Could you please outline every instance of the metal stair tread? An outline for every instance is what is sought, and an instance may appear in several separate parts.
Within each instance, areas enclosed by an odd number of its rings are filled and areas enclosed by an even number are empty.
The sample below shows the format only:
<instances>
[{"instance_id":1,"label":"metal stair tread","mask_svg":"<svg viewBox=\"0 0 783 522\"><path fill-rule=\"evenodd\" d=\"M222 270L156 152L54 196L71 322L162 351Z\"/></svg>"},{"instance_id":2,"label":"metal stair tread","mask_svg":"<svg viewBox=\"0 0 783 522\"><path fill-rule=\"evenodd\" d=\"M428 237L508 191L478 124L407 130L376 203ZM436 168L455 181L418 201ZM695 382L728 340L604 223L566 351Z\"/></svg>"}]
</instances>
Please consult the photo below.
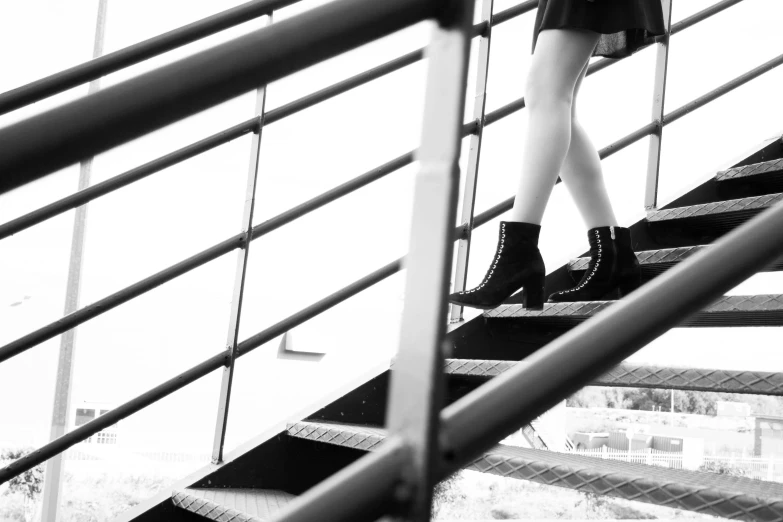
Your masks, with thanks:
<instances>
[{"instance_id":1,"label":"metal stair tread","mask_svg":"<svg viewBox=\"0 0 783 522\"><path fill-rule=\"evenodd\" d=\"M738 326L761 325L783 325L783 294L761 294L758 295L723 296L693 316L684 320L681 326ZM543 310L526 309L520 304L502 305L494 309L485 311L483 315L487 318L524 320L571 325L580 323L617 302L618 301L587 301L556 303L545 303Z\"/></svg>"},{"instance_id":2,"label":"metal stair tread","mask_svg":"<svg viewBox=\"0 0 783 522\"><path fill-rule=\"evenodd\" d=\"M755 176L783 174L783 159L777 159L728 169L718 172L714 179L719 182L744 178L751 178Z\"/></svg>"},{"instance_id":3,"label":"metal stair tread","mask_svg":"<svg viewBox=\"0 0 783 522\"><path fill-rule=\"evenodd\" d=\"M647 222L651 223L674 220L698 218L719 218L735 212L758 211L768 208L783 200L783 193L777 193L736 199L719 201L703 204L652 211L647 212Z\"/></svg>"},{"instance_id":4,"label":"metal stair tread","mask_svg":"<svg viewBox=\"0 0 783 522\"><path fill-rule=\"evenodd\" d=\"M643 272L662 272L666 269L706 249L710 248L711 245L696 245L694 246L658 249L639 251L635 253ZM569 272L586 271L591 257L580 257L570 260L567 268ZM783 258L765 268L764 271L774 271L783 270Z\"/></svg>"},{"instance_id":5,"label":"metal stair tread","mask_svg":"<svg viewBox=\"0 0 783 522\"><path fill-rule=\"evenodd\" d=\"M279 490L257 489L236 489L232 488L216 489L189 488L176 491L172 494L172 502L178 507L212 520L224 522L261 522L269 520L281 509L287 505L296 496Z\"/></svg>"},{"instance_id":6,"label":"metal stair tread","mask_svg":"<svg viewBox=\"0 0 783 522\"><path fill-rule=\"evenodd\" d=\"M584 491L690 510L723 517L762 520L783 520L783 484L738 477L602 459L565 453L498 445L486 452L465 468L472 470ZM361 447L356 442L364 438L375 440L367 450L372 449L382 442L384 430L352 425L305 422L291 423L288 428L288 435L331 444L344 445L343 440L350 447Z\"/></svg>"},{"instance_id":7,"label":"metal stair tread","mask_svg":"<svg viewBox=\"0 0 783 522\"><path fill-rule=\"evenodd\" d=\"M660 367L626 362L615 367L593 381L591 385L604 386L643 387L735 393L747 393L771 395L783 395L783 373L692 368L680 368ZM467 376L488 380L526 362L464 359L446 359L446 373L450 375Z\"/></svg>"}]
</instances>

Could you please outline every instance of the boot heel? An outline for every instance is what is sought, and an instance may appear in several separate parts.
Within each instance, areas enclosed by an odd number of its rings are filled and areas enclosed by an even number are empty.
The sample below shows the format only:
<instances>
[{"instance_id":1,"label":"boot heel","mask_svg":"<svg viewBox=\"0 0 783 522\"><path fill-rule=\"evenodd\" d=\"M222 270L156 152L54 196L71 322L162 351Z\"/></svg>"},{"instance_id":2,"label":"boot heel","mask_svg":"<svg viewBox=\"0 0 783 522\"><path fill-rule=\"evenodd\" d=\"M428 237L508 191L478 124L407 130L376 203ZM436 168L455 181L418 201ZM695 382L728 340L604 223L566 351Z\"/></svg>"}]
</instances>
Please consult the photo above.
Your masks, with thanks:
<instances>
[{"instance_id":1,"label":"boot heel","mask_svg":"<svg viewBox=\"0 0 783 522\"><path fill-rule=\"evenodd\" d=\"M502 301L503 305L521 305L527 309L534 309L539 310L543 309L544 297L544 289L545 277L540 277L536 276L526 281L521 290Z\"/></svg>"},{"instance_id":2,"label":"boot heel","mask_svg":"<svg viewBox=\"0 0 783 522\"><path fill-rule=\"evenodd\" d=\"M624 297L632 292L641 286L641 275L635 275L627 278L621 282L617 290L617 298L620 299Z\"/></svg>"},{"instance_id":3,"label":"boot heel","mask_svg":"<svg viewBox=\"0 0 783 522\"><path fill-rule=\"evenodd\" d=\"M523 289L522 305L527 309L543 310L544 294L545 277L535 277L526 282Z\"/></svg>"}]
</instances>

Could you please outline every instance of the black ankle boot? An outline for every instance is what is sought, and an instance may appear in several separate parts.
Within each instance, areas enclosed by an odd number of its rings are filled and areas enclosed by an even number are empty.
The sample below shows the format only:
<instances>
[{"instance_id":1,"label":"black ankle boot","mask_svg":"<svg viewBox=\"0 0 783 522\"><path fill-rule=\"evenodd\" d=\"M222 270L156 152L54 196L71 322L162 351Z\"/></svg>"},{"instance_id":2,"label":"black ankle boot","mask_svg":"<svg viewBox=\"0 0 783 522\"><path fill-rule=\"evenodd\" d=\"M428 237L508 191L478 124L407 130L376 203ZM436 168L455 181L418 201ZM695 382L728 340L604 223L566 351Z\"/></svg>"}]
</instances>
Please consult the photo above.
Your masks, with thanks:
<instances>
[{"instance_id":1,"label":"black ankle boot","mask_svg":"<svg viewBox=\"0 0 783 522\"><path fill-rule=\"evenodd\" d=\"M484 309L491 309L498 306L516 291L524 287L519 296L515 296L515 302L519 302L527 308L543 308L545 270L544 261L537 246L541 225L519 222L509 222L501 221L496 254L482 282L476 287L470 290L449 294L448 301L459 305Z\"/></svg>"},{"instance_id":2,"label":"black ankle boot","mask_svg":"<svg viewBox=\"0 0 783 522\"><path fill-rule=\"evenodd\" d=\"M570 289L554 293L549 298L549 302L565 302L607 300L620 299L640 286L641 282L641 272L639 263L631 244L630 230L628 228L612 226L593 228L588 231L591 258L587 270L578 284Z\"/></svg>"}]
</instances>

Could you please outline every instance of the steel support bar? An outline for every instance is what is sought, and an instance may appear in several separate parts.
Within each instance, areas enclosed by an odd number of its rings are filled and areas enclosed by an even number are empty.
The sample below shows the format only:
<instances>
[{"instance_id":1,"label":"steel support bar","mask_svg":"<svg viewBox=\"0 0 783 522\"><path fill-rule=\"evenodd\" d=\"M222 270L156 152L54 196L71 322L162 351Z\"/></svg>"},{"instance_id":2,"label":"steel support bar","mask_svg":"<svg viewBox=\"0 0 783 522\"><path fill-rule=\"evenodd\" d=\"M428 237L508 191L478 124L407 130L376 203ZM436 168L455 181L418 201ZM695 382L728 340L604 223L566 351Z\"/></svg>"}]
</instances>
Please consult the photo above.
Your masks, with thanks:
<instances>
[{"instance_id":1,"label":"steel support bar","mask_svg":"<svg viewBox=\"0 0 783 522\"><path fill-rule=\"evenodd\" d=\"M646 210L654 210L657 206L657 197L659 181L661 146L663 131L663 122L668 62L672 5L672 0L663 0L662 5L664 17L664 25L666 33L657 43L657 50L652 111L652 121L655 125L655 130L650 136L648 155L648 163L644 204Z\"/></svg>"},{"instance_id":2,"label":"steel support bar","mask_svg":"<svg viewBox=\"0 0 783 522\"><path fill-rule=\"evenodd\" d=\"M410 450L410 457L404 465L397 500L399 507L395 520L421 522L430 521L434 471L440 456L438 448L439 421L444 392L443 377L445 323L442 319L449 309L445 298L449 285L460 174L459 164L471 39L470 32L474 8L474 0L450 0L447 19L440 19L427 50L428 69L421 145L417 152L420 169L415 180L405 290L405 297L397 356L391 372L386 424L392 436L400 437Z\"/></svg>"},{"instance_id":3,"label":"steel support bar","mask_svg":"<svg viewBox=\"0 0 783 522\"><path fill-rule=\"evenodd\" d=\"M218 402L218 408L212 452L212 463L217 464L222 462L231 395L233 378L239 340L240 323L250 248L253 231L253 220L256 197L256 190L261 154L261 142L264 125L264 119L267 85L257 89L255 113L260 120L258 128L252 139L249 165L242 222L243 245L237 255L234 287L230 313L227 344L227 356L226 365L223 370ZM271 25L274 14L270 14L267 19L267 26Z\"/></svg>"},{"instance_id":4,"label":"steel support bar","mask_svg":"<svg viewBox=\"0 0 783 522\"><path fill-rule=\"evenodd\" d=\"M756 78L769 71L783 64L783 53L775 58L722 85L714 90L671 112L664 117L664 125L667 125L679 119L693 111L703 106L725 94Z\"/></svg>"},{"instance_id":5,"label":"steel support bar","mask_svg":"<svg viewBox=\"0 0 783 522\"><path fill-rule=\"evenodd\" d=\"M9 91L0 94L0 114L6 113L127 67L179 47L293 4L301 0L255 0L131 46ZM529 0L498 13L496 17L496 25L514 18L535 8L538 0Z\"/></svg>"},{"instance_id":6,"label":"steel support bar","mask_svg":"<svg viewBox=\"0 0 783 522\"><path fill-rule=\"evenodd\" d=\"M486 28L479 42L479 46L474 104L472 117L477 122L477 131L470 136L469 154L463 194L460 221L466 232L459 240L457 248L457 258L452 291L457 292L464 291L466 283L474 215L476 193L482 141L485 122L486 91L488 76L492 26L493 0L482 0L482 7L481 20L486 24ZM463 320L463 306L452 304L450 308L450 322L455 323Z\"/></svg>"},{"instance_id":7,"label":"steel support bar","mask_svg":"<svg viewBox=\"0 0 783 522\"><path fill-rule=\"evenodd\" d=\"M584 323L570 330L530 356L525 365L505 373L446 408L443 413L444 434L443 438L454 459L444 462L438 477L442 479L449 473L470 462L475 456L512 432L515 428L545 412L559 401L585 386L653 340L709 304L726 292L783 255L783 205L777 205L722 237L712 246L684 261Z\"/></svg>"},{"instance_id":8,"label":"steel support bar","mask_svg":"<svg viewBox=\"0 0 783 522\"><path fill-rule=\"evenodd\" d=\"M0 240L10 236L69 210L73 209L118 189L129 185L146 177L226 143L251 132L258 127L259 118L254 118L244 122L128 171L66 197L6 223L0 226Z\"/></svg>"},{"instance_id":9,"label":"steel support bar","mask_svg":"<svg viewBox=\"0 0 783 522\"><path fill-rule=\"evenodd\" d=\"M43 327L12 342L0 347L0 363L37 345L69 330L163 284L227 253L242 246L244 235L240 233L222 242L143 280L136 283Z\"/></svg>"},{"instance_id":10,"label":"steel support bar","mask_svg":"<svg viewBox=\"0 0 783 522\"><path fill-rule=\"evenodd\" d=\"M294 17L253 32L100 91L94 94L17 123L0 130L0 194L90 156L95 155L263 85L436 15L439 2L432 0L389 0L379 3L362 0L336 0Z\"/></svg>"},{"instance_id":11,"label":"steel support bar","mask_svg":"<svg viewBox=\"0 0 783 522\"><path fill-rule=\"evenodd\" d=\"M20 87L0 94L0 115L98 78L229 28L298 2L300 0L255 0L141 42Z\"/></svg>"},{"instance_id":12,"label":"steel support bar","mask_svg":"<svg viewBox=\"0 0 783 522\"><path fill-rule=\"evenodd\" d=\"M675 34L690 27L719 13L726 9L742 2L744 0L724 0L717 3L680 21L672 26L670 34Z\"/></svg>"},{"instance_id":13,"label":"steel support bar","mask_svg":"<svg viewBox=\"0 0 783 522\"><path fill-rule=\"evenodd\" d=\"M215 355L156 387L68 433L0 470L0 484L44 462L48 459L140 410L169 395L217 369L226 365L227 352L223 351ZM402 269L404 258L400 258L371 273L340 290L307 307L240 343L237 348L237 357L241 357L267 342L278 337L284 333L393 275Z\"/></svg>"},{"instance_id":14,"label":"steel support bar","mask_svg":"<svg viewBox=\"0 0 783 522\"><path fill-rule=\"evenodd\" d=\"M61 336L52 412L52 419L49 440L53 441L65 434L69 424L69 413L71 409L71 394L76 352L76 328L65 332ZM66 316L78 309L79 303L83 262L84 244L86 233L87 205L77 207L75 212L64 311ZM64 460L62 452L47 462L44 478L41 522L57 522L59 515L60 498L64 473ZM108 0L99 0L94 41L93 58L100 57L103 52L105 35ZM87 158L81 161L78 191L85 190L90 184L93 158ZM100 90L100 80L94 80L89 85L88 94L92 94Z\"/></svg>"}]
</instances>

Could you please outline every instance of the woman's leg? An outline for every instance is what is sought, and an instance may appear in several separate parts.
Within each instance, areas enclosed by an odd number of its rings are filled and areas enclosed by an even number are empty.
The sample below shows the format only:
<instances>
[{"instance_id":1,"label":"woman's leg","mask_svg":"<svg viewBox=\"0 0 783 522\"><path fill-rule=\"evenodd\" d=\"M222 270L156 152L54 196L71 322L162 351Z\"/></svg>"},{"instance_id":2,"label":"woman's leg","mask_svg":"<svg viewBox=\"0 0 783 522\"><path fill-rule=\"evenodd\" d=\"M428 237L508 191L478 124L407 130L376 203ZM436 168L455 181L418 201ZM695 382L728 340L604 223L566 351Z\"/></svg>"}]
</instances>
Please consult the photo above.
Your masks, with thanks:
<instances>
[{"instance_id":1,"label":"woman's leg","mask_svg":"<svg viewBox=\"0 0 783 522\"><path fill-rule=\"evenodd\" d=\"M601 163L598 153L584 129L579 122L576 115L576 100L579 88L588 69L586 64L576 83L573 96L571 119L571 139L569 149L560 171L560 177L565 184L583 218L587 229L605 226L617 226L618 223L613 211L605 185L602 173Z\"/></svg>"},{"instance_id":2,"label":"woman's leg","mask_svg":"<svg viewBox=\"0 0 783 522\"><path fill-rule=\"evenodd\" d=\"M523 148L522 172L513 209L508 220L536 224L540 224L551 192L568 151L571 140L571 113L574 90L583 68L588 61L599 38L599 34L591 31L574 29L556 29L540 31L526 85L525 99L529 121L527 134Z\"/></svg>"}]
</instances>

